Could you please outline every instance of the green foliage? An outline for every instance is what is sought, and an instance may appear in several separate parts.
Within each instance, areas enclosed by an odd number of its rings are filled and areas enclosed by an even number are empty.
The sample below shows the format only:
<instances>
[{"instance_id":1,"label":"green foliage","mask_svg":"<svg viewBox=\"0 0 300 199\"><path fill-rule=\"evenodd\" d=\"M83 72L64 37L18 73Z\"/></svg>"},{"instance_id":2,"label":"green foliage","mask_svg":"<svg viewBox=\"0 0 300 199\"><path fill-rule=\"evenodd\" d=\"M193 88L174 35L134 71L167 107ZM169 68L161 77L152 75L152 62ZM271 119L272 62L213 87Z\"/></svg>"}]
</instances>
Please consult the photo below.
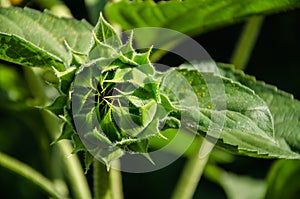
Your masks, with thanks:
<instances>
[{"instance_id":1,"label":"green foliage","mask_svg":"<svg viewBox=\"0 0 300 199\"><path fill-rule=\"evenodd\" d=\"M242 71L234 70L233 67L223 66L221 68L222 74L239 82L247 86L255 91L261 98L265 100L270 109L274 119L275 138L285 145L287 143L292 150L299 151L300 142L299 141L297 129L299 129L299 110L300 104L298 100L294 99L292 95L282 91L273 86L265 84L264 82L258 81L253 77L244 74ZM290 124L293 123L293 125Z\"/></svg>"},{"instance_id":2,"label":"green foliage","mask_svg":"<svg viewBox=\"0 0 300 199\"><path fill-rule=\"evenodd\" d=\"M31 20L40 15L46 19L37 21L36 30L41 29L50 19L54 25L62 23L71 27L78 25L85 33L85 45L81 45L79 40L71 40L70 36L66 37L64 32L57 30L59 35L65 36L60 41L60 48L53 49L52 42L47 40L44 49L39 49L39 53L57 54L65 65L80 54L82 59L77 59L76 65L84 64L79 67L69 67L60 73L61 68L54 69L58 80L57 87L61 94L53 103L46 108L58 116L62 117L69 124L64 126L62 135L57 139L70 138L75 142L75 151L86 150L78 136L72 129L76 129L73 119L87 123L85 130L86 137L95 136L99 142L110 146L110 153L104 152L100 157L108 165L116 158L122 156L122 150L134 151L140 153L146 153L148 148L148 138L155 136L161 137L160 128L163 122L167 121L163 129L172 128L180 128L181 124L180 118L185 112L189 112L191 118L199 114L198 130L200 134L218 139L218 146L248 156L263 157L300 158L298 154L291 150L288 144L295 150L299 145L295 136L297 131L288 132L291 120L284 124L282 111L289 113L290 108L298 107L298 102L290 103L289 108L281 105L288 100L293 100L291 96L254 80L254 79L241 73L225 67L221 68L222 75L231 78L229 79L210 73L201 73L195 66L183 65L177 71L171 70L164 73L156 72L149 59L151 49L144 53L136 53L132 46L132 34L127 42L123 44L113 27L105 21L101 14L97 24L91 34L87 25L70 20L56 18L48 14L37 13L28 9L23 11L11 8L2 10L8 17L13 13L21 13L19 17L30 15L26 19ZM198 100L193 102L193 96L187 92L181 81L174 82L173 80L177 74L182 75L191 86ZM29 47L40 41L22 32L9 36L14 39L16 35L27 42ZM209 94L216 88L224 89L223 97L226 101L217 101ZM181 103L186 101L190 104L179 104L168 88L176 88L176 95L181 96ZM86 104L93 103L95 94L97 95L96 106L85 111ZM208 127L213 124L221 128L222 132L211 132ZM71 113L71 99L78 99L79 104L73 103L73 113ZM290 116L297 123L300 117L296 113ZM93 128L95 119L99 121L100 128ZM275 117L275 132L273 117L268 107L272 108L272 113ZM74 89L70 86L76 76ZM21 28L26 28L26 22L20 24ZM64 39L68 45L63 47ZM128 102L129 107L121 105ZM6 42L6 46L15 47ZM46 63L45 66L51 66L51 63ZM90 39L86 39L87 35L90 35ZM297 130L297 125L292 126ZM15 30L9 30L11 34ZM5 50L3 55L7 55ZM121 85L120 89L117 85ZM80 90L84 90L83 94ZM218 119L214 119L217 115Z\"/></svg>"},{"instance_id":3,"label":"green foliage","mask_svg":"<svg viewBox=\"0 0 300 199\"><path fill-rule=\"evenodd\" d=\"M281 108L285 104L277 104L285 100L280 101L276 100L278 96L282 97L282 94L290 99L290 106L297 106L299 102L292 99L291 95L279 91L274 87L266 85L262 82L258 82L252 77L244 75L241 71L236 71L232 68L226 67L220 67L221 74L232 79L221 78L225 88L226 106L224 109L218 110L218 107L210 104L210 98L206 98L207 94L204 80L199 79L200 73L189 65L182 65L181 68L188 68L188 71L182 71L185 76L191 83L199 99L200 106L203 104L210 107L208 111L206 106L204 109L205 117L199 121L204 122L211 115L210 110L214 112L226 110L226 117L222 131L222 133L214 135L209 135L219 139L218 145L233 152L239 153L250 156L259 157L275 157L296 159L300 158L299 154L290 149L286 142L286 138L298 133L296 130L289 131L285 129L284 133L281 126L283 121L281 120L278 127L278 118L276 111L281 110L280 117L284 117L282 112L286 108ZM202 122L199 127L200 133L209 131L203 127ZM210 64L200 63L195 66L201 68L201 66L208 68ZM275 126L273 122L273 117L268 107L272 107L275 109L272 113L275 117ZM295 138L289 138L294 140L292 149L297 148ZM289 117L295 117L295 121L300 118L296 115L289 115ZM232 81L234 80L242 84ZM267 94L271 91L271 94ZM220 85L215 87L220 87Z\"/></svg>"},{"instance_id":4,"label":"green foliage","mask_svg":"<svg viewBox=\"0 0 300 199\"><path fill-rule=\"evenodd\" d=\"M58 18L48 13L43 13L27 8L14 8L0 8L0 43L1 47L0 58L4 60L26 66L45 67L50 67L52 66L61 71L70 66L71 57L65 44L66 41L70 47L75 50L83 53L87 51L90 45L91 26L84 21L77 21L73 19Z\"/></svg>"},{"instance_id":5,"label":"green foliage","mask_svg":"<svg viewBox=\"0 0 300 199\"><path fill-rule=\"evenodd\" d=\"M244 85L254 90L266 103L270 109L271 112L274 119L275 138L280 140L284 139L293 150L298 151L300 146L300 142L298 134L299 127L300 109L300 104L299 100L295 99L291 94L285 92L278 89L274 86L268 85L261 81L257 81L253 76L245 75L242 71L236 70L231 66L220 64L221 68L220 68L222 75L232 79L239 82Z\"/></svg>"},{"instance_id":6,"label":"green foliage","mask_svg":"<svg viewBox=\"0 0 300 199\"><path fill-rule=\"evenodd\" d=\"M291 95L241 72L226 64L218 64L219 73L205 72L215 70L210 63L190 63L162 72L156 71L150 60L152 48L136 51L133 47L133 34L123 43L114 27L104 19L101 13L95 28L84 21L56 17L47 12L42 13L28 8L0 8L0 59L18 65L46 69L45 81L57 89L56 98L47 105L39 103L39 107L51 112L61 120L61 135L57 135L53 145L66 138L73 142L73 154L84 151L85 172L87 172L95 156L103 161L109 167L111 162L121 157L127 152L141 154L153 163L148 154L150 150L160 148L172 141L180 128L185 128L217 145L219 149L241 155L262 158L300 159L300 139L299 135L300 123L300 102ZM106 8L106 15L112 24L119 24L123 30L140 27L155 26L168 28L192 35L202 33L244 20L253 15L268 14L300 6L299 0L253 1L224 0L220 1L186 0L188 1L128 1L110 2ZM279 161L275 164L268 177L267 189L262 181L236 175L222 170L215 166L216 162L226 163L232 161L232 156L216 150L212 152L213 160L209 164L206 171L206 177L222 186L229 198L251 197L262 198L266 191L266 198L295 197L299 188L296 182L299 164L294 161L287 162ZM11 68L0 66L1 106L11 110L20 109L28 109L30 103L24 99L30 96L22 83L23 79ZM169 148L171 153L180 154L185 147L184 142L190 139L191 134L180 134L175 147ZM57 195L54 184L42 176L42 180L35 182L52 195ZM87 1L92 19L99 14L90 6L94 3L103 7L103 1ZM184 155L188 157L200 148L195 141ZM289 182L295 182L287 190L285 184ZM87 146L85 140L92 140L94 144ZM4 166L14 168L14 164L8 166L2 162ZM16 170L23 175L22 169ZM104 186L108 190L107 182ZM34 174L34 170L29 171Z\"/></svg>"},{"instance_id":7,"label":"green foliage","mask_svg":"<svg viewBox=\"0 0 300 199\"><path fill-rule=\"evenodd\" d=\"M259 14L268 14L294 8L300 6L300 0L278 0L272 1L250 0L239 1L239 0L210 1L198 0L174 1L161 1L156 4L153 0L147 1L132 1L124 0L116 3L109 4L106 8L106 14L110 22L121 25L123 29L130 29L140 27L161 27L176 30L188 34L193 35L206 32L211 30L247 19L249 16Z\"/></svg>"}]
</instances>

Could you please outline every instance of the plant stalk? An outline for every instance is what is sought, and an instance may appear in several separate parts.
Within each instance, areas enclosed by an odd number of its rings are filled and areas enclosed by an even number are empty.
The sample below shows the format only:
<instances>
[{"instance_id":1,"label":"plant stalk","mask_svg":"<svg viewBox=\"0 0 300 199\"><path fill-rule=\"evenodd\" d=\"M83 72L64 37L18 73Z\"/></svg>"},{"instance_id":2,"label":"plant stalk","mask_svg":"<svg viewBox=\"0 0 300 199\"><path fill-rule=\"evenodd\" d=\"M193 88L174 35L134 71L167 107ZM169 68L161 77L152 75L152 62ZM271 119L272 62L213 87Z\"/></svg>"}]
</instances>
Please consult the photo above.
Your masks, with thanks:
<instances>
[{"instance_id":1,"label":"plant stalk","mask_svg":"<svg viewBox=\"0 0 300 199\"><path fill-rule=\"evenodd\" d=\"M95 160L93 164L93 176L94 194L94 199L112 199L111 194L110 185L109 181L110 181L109 177L109 173L110 173L107 169L105 165L97 160Z\"/></svg>"},{"instance_id":2,"label":"plant stalk","mask_svg":"<svg viewBox=\"0 0 300 199\"><path fill-rule=\"evenodd\" d=\"M65 198L67 197L60 195L56 189L55 190L55 185L48 179L45 177L40 173L24 163L20 161L1 152L0 153L0 165L27 179L38 186L39 187L47 193L52 196L56 198Z\"/></svg>"},{"instance_id":3,"label":"plant stalk","mask_svg":"<svg viewBox=\"0 0 300 199\"><path fill-rule=\"evenodd\" d=\"M114 161L114 168L110 168L109 172L106 166L102 163L96 160L95 159L93 166L93 174L94 194L94 198L97 199L123 199L122 180L122 178L120 170L120 161Z\"/></svg>"},{"instance_id":4,"label":"plant stalk","mask_svg":"<svg viewBox=\"0 0 300 199\"><path fill-rule=\"evenodd\" d=\"M121 199L125 198L123 197L122 180L122 176L120 170L120 161L115 161L114 164L114 169L111 169L109 178L110 180L111 189L112 199Z\"/></svg>"},{"instance_id":5,"label":"plant stalk","mask_svg":"<svg viewBox=\"0 0 300 199\"><path fill-rule=\"evenodd\" d=\"M191 199L193 196L198 184L200 180L204 169L208 160L209 156L209 154L208 154L203 157L199 157L201 146L207 142L209 141L204 140L202 143L199 138L197 141L198 143L198 150L195 150L195 153L189 157L182 173L177 184L174 192L171 198L172 199Z\"/></svg>"},{"instance_id":6,"label":"plant stalk","mask_svg":"<svg viewBox=\"0 0 300 199\"><path fill-rule=\"evenodd\" d=\"M262 16L252 16L248 21L245 25L245 26L237 43L230 61L237 69L243 70L245 69L250 57L252 51L254 47L260 31L263 21L264 17Z\"/></svg>"},{"instance_id":7,"label":"plant stalk","mask_svg":"<svg viewBox=\"0 0 300 199\"><path fill-rule=\"evenodd\" d=\"M83 172L83 170L77 155L73 154L70 158L66 158L72 153L72 147L70 143L66 142L60 142L56 144L56 145L62 156L62 160L67 173L72 189L75 198L82 199L82 198L86 199L90 199L92 198L87 181ZM35 98L39 100L39 105L42 106L46 104L47 98L43 86L39 78L35 74L31 68L24 67L24 71L27 82L32 93ZM52 139L56 139L60 131L60 125L58 119L57 119L47 111L42 111L42 115L44 122L45 120L46 127Z\"/></svg>"}]
</instances>

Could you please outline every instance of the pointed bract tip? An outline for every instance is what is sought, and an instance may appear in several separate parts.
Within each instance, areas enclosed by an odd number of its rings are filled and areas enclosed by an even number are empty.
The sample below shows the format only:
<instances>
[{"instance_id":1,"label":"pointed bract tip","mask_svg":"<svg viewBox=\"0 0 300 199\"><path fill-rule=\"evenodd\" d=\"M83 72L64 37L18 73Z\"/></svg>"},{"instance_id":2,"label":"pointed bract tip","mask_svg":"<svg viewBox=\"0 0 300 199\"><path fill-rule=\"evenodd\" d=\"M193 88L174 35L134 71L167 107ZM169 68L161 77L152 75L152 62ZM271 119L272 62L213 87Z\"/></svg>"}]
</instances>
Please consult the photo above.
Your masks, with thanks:
<instances>
[{"instance_id":1,"label":"pointed bract tip","mask_svg":"<svg viewBox=\"0 0 300 199\"><path fill-rule=\"evenodd\" d=\"M155 163L150 156L149 153L142 153L143 156L154 165L157 165Z\"/></svg>"}]
</instances>

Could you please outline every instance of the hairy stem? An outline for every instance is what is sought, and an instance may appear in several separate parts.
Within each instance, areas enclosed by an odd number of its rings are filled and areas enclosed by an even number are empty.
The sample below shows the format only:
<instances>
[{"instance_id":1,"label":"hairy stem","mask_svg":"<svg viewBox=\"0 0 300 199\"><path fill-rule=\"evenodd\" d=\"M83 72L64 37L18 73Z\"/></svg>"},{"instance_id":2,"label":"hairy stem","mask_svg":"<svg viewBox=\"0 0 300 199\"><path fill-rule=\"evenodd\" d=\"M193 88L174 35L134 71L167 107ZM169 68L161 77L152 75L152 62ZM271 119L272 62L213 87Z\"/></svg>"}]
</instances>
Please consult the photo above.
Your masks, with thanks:
<instances>
[{"instance_id":1,"label":"hairy stem","mask_svg":"<svg viewBox=\"0 0 300 199\"><path fill-rule=\"evenodd\" d=\"M102 163L96 160L95 160L93 164L93 175L94 193L94 198L97 199L112 199L111 194L110 186L109 181L110 181L109 177L109 173L107 170L106 166Z\"/></svg>"},{"instance_id":2,"label":"hairy stem","mask_svg":"<svg viewBox=\"0 0 300 199\"><path fill-rule=\"evenodd\" d=\"M175 190L172 196L172 199L191 199L193 196L198 184L200 180L204 169L208 160L209 156L207 153L204 157L200 157L200 152L201 146L205 146L204 145L209 142L205 140L202 143L200 140L196 140L199 142L198 145L198 150L196 150L194 154L189 157L187 162L181 175L179 181L176 186Z\"/></svg>"},{"instance_id":3,"label":"hairy stem","mask_svg":"<svg viewBox=\"0 0 300 199\"><path fill-rule=\"evenodd\" d=\"M245 26L237 43L235 48L231 59L231 63L235 65L238 69L244 70L250 57L252 51L255 45L264 17L260 16L252 16L248 21Z\"/></svg>"},{"instance_id":4,"label":"hairy stem","mask_svg":"<svg viewBox=\"0 0 300 199\"><path fill-rule=\"evenodd\" d=\"M81 198L88 199L92 198L87 181L83 172L83 170L77 155L73 154L71 158L66 158L72 153L72 147L70 143L66 142L57 143L57 147L60 152L62 156L61 160L62 160L68 176L74 195L74 197L79 199ZM34 97L39 100L39 106L43 106L47 99L43 86L39 78L35 74L31 68L24 67L25 76L28 83L30 89ZM56 139L60 131L60 125L58 120L52 115L48 112L42 111L43 120L45 121L46 127L52 139Z\"/></svg>"},{"instance_id":5,"label":"hairy stem","mask_svg":"<svg viewBox=\"0 0 300 199\"><path fill-rule=\"evenodd\" d=\"M72 147L70 142L66 140L62 141L58 142L60 143L56 143L58 149L61 153L61 159L63 162L64 167L73 192L75 198L81 199L82 198L90 199L92 198L87 181L83 172L83 170L80 162L77 156L78 155L73 154L71 157L70 155L72 152ZM49 113L45 111L43 111L43 118L46 124L46 127L52 135L52 139L57 138L57 132L59 132L58 123L58 121ZM58 130L53 130L56 129Z\"/></svg>"},{"instance_id":6,"label":"hairy stem","mask_svg":"<svg viewBox=\"0 0 300 199\"><path fill-rule=\"evenodd\" d=\"M56 198L66 198L66 197L59 194L55 188L55 186L50 180L45 177L40 173L24 163L18 160L0 152L0 165L27 179L38 186L39 187L47 193L52 196Z\"/></svg>"}]
</instances>

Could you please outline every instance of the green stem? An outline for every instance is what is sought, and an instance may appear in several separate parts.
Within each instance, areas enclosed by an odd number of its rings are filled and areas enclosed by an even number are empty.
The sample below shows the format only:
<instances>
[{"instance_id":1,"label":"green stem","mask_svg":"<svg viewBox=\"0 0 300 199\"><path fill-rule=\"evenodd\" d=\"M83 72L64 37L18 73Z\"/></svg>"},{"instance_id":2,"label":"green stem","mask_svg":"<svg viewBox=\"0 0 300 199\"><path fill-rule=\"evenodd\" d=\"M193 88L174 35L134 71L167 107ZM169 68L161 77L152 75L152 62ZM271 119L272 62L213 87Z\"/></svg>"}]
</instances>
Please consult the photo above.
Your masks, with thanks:
<instances>
[{"instance_id":1,"label":"green stem","mask_svg":"<svg viewBox=\"0 0 300 199\"><path fill-rule=\"evenodd\" d=\"M259 34L260 29L263 22L264 17L260 16L253 16L248 20L238 41L235 48L231 59L231 63L235 65L237 69L239 69L244 70L250 57L252 51L255 45L255 43Z\"/></svg>"},{"instance_id":2,"label":"green stem","mask_svg":"<svg viewBox=\"0 0 300 199\"><path fill-rule=\"evenodd\" d=\"M73 150L70 142L66 140L63 141L58 142L60 143L56 143L58 150L61 152L62 156L61 160L62 159L66 172L68 179L70 183L73 194L75 198L80 199L84 198L85 199L91 199L92 197L87 181L83 172L83 170L80 162L77 156L77 155L74 154L70 156ZM43 117L47 123L48 119L49 113L45 112L46 116ZM48 125L51 125L51 122L49 122Z\"/></svg>"},{"instance_id":3,"label":"green stem","mask_svg":"<svg viewBox=\"0 0 300 199\"><path fill-rule=\"evenodd\" d=\"M65 156L62 158L66 169L67 173L72 189L75 198L82 199L82 198L87 199L91 199L92 197L87 181L83 172L83 170L80 162L77 156L78 155L72 155L72 156L68 158ZM66 142L61 142L63 143L58 143L58 147L62 153L63 154L71 154L72 150L72 148L71 144Z\"/></svg>"},{"instance_id":4,"label":"green stem","mask_svg":"<svg viewBox=\"0 0 300 199\"><path fill-rule=\"evenodd\" d=\"M222 186L222 180L221 175L222 177L223 171L221 169L214 165L211 165L211 164L206 167L204 172L204 176L212 182L213 182L221 186Z\"/></svg>"},{"instance_id":5,"label":"green stem","mask_svg":"<svg viewBox=\"0 0 300 199\"><path fill-rule=\"evenodd\" d=\"M47 193L52 196L56 198L65 198L57 192L53 183L48 179L41 174L40 173L29 166L11 157L0 152L0 165L14 172L27 179L38 186Z\"/></svg>"},{"instance_id":6,"label":"green stem","mask_svg":"<svg viewBox=\"0 0 300 199\"><path fill-rule=\"evenodd\" d=\"M72 147L70 143L66 142L60 142L56 144L58 149L62 155L62 160L68 176L72 189L75 198L82 199L88 199L92 198L87 181L83 172L83 170L77 155L73 154L70 158L66 158L72 153ZM39 100L40 106L43 106L47 99L43 86L39 78L34 73L31 68L24 67L24 73L30 89L34 97ZM60 131L60 125L58 120L52 115L46 111L42 111L42 115L45 122L47 128L53 140L57 137Z\"/></svg>"},{"instance_id":7,"label":"green stem","mask_svg":"<svg viewBox=\"0 0 300 199\"><path fill-rule=\"evenodd\" d=\"M172 199L191 199L193 196L198 184L200 180L204 169L208 160L209 156L208 154L203 157L199 157L199 154L201 146L202 146L208 142L208 141L204 140L201 144L200 140L196 140L199 142L198 148L193 155L189 157L187 162L181 175L179 181L176 186L175 190L173 194Z\"/></svg>"},{"instance_id":8,"label":"green stem","mask_svg":"<svg viewBox=\"0 0 300 199\"><path fill-rule=\"evenodd\" d=\"M125 198L123 196L122 182L122 178L121 173L119 169L120 169L120 161L118 161L114 163L114 165L115 169L111 169L110 174L110 178L109 176L111 189L112 199L121 199Z\"/></svg>"},{"instance_id":9,"label":"green stem","mask_svg":"<svg viewBox=\"0 0 300 199\"><path fill-rule=\"evenodd\" d=\"M111 172L108 172L106 166L102 163L96 160L95 160L93 164L93 175L94 193L94 198L97 199L111 199L111 195L109 174Z\"/></svg>"}]
</instances>

